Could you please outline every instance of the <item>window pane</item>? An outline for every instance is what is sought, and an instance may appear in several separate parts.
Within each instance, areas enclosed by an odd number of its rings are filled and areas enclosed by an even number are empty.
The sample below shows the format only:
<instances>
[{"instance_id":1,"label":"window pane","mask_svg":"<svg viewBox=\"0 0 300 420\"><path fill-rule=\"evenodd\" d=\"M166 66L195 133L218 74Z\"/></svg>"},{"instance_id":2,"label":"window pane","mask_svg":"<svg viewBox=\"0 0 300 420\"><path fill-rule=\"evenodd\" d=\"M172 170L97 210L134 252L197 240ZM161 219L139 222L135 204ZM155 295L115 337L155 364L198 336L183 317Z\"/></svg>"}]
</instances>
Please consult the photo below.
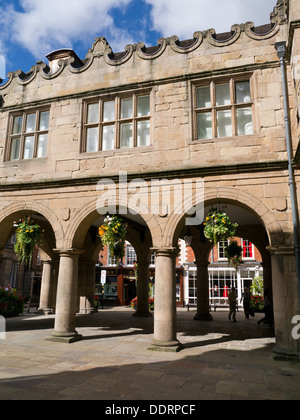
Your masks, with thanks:
<instances>
[{"instance_id":1,"label":"window pane","mask_svg":"<svg viewBox=\"0 0 300 420\"><path fill-rule=\"evenodd\" d=\"M217 114L218 135L218 137L227 137L232 136L232 128L231 111L229 110L227 111L219 111Z\"/></svg>"},{"instance_id":2,"label":"window pane","mask_svg":"<svg viewBox=\"0 0 300 420\"><path fill-rule=\"evenodd\" d=\"M237 109L237 123L238 135L252 135L253 133L252 112L251 108L240 108L242 109Z\"/></svg>"},{"instance_id":3,"label":"window pane","mask_svg":"<svg viewBox=\"0 0 300 420\"><path fill-rule=\"evenodd\" d=\"M199 88L196 90L197 104L197 108L200 108L211 107L210 86L206 87L203 87Z\"/></svg>"},{"instance_id":4,"label":"window pane","mask_svg":"<svg viewBox=\"0 0 300 420\"><path fill-rule=\"evenodd\" d=\"M38 143L38 147L37 156L38 158L43 157L45 157L47 154L47 148L48 138L48 134L43 134L39 136Z\"/></svg>"},{"instance_id":5,"label":"window pane","mask_svg":"<svg viewBox=\"0 0 300 420\"><path fill-rule=\"evenodd\" d=\"M131 118L133 117L133 100L131 99L126 99L121 101L121 117L122 119Z\"/></svg>"},{"instance_id":6,"label":"window pane","mask_svg":"<svg viewBox=\"0 0 300 420\"><path fill-rule=\"evenodd\" d=\"M112 121L115 120L115 102L113 101L109 102L105 102L104 104L103 119L104 122L108 121Z\"/></svg>"},{"instance_id":7,"label":"window pane","mask_svg":"<svg viewBox=\"0 0 300 420\"><path fill-rule=\"evenodd\" d=\"M110 126L107 126L103 127L103 143L102 148L104 151L107 150L113 150L114 148L115 129L114 125Z\"/></svg>"},{"instance_id":8,"label":"window pane","mask_svg":"<svg viewBox=\"0 0 300 420\"><path fill-rule=\"evenodd\" d=\"M143 97L138 97L138 112L137 110L138 117L151 115L150 114L150 96L141 96Z\"/></svg>"},{"instance_id":9,"label":"window pane","mask_svg":"<svg viewBox=\"0 0 300 420\"><path fill-rule=\"evenodd\" d=\"M251 101L250 86L250 82L248 81L244 82L240 82L236 83L236 103L244 103L249 102Z\"/></svg>"},{"instance_id":10,"label":"window pane","mask_svg":"<svg viewBox=\"0 0 300 420\"><path fill-rule=\"evenodd\" d=\"M216 88L216 106L229 105L231 104L230 93L230 89L229 84L225 84L223 85L217 85Z\"/></svg>"},{"instance_id":11,"label":"window pane","mask_svg":"<svg viewBox=\"0 0 300 420\"><path fill-rule=\"evenodd\" d=\"M19 160L20 156L20 147L21 139L19 138L14 138L13 140L12 138L11 145L10 160Z\"/></svg>"},{"instance_id":12,"label":"window pane","mask_svg":"<svg viewBox=\"0 0 300 420\"><path fill-rule=\"evenodd\" d=\"M212 114L210 113L202 113L197 115L197 138L200 139L211 139L212 137Z\"/></svg>"},{"instance_id":13,"label":"window pane","mask_svg":"<svg viewBox=\"0 0 300 420\"><path fill-rule=\"evenodd\" d=\"M24 159L31 159L33 158L34 146L34 136L30 136L25 138L24 155Z\"/></svg>"},{"instance_id":14,"label":"window pane","mask_svg":"<svg viewBox=\"0 0 300 420\"><path fill-rule=\"evenodd\" d=\"M13 130L13 134L18 134L22 132L22 128L23 118L22 116L19 116L14 118Z\"/></svg>"},{"instance_id":15,"label":"window pane","mask_svg":"<svg viewBox=\"0 0 300 420\"><path fill-rule=\"evenodd\" d=\"M97 127L95 128L91 128L87 129L87 139L86 152L94 152L98 151L98 129Z\"/></svg>"},{"instance_id":16,"label":"window pane","mask_svg":"<svg viewBox=\"0 0 300 420\"><path fill-rule=\"evenodd\" d=\"M41 112L40 117L40 125L39 130L41 131L45 131L49 129L49 115L50 115L49 111L45 111L47 112Z\"/></svg>"},{"instance_id":17,"label":"window pane","mask_svg":"<svg viewBox=\"0 0 300 420\"><path fill-rule=\"evenodd\" d=\"M98 123L99 121L99 103L95 104L92 104L88 105L88 124Z\"/></svg>"},{"instance_id":18,"label":"window pane","mask_svg":"<svg viewBox=\"0 0 300 420\"><path fill-rule=\"evenodd\" d=\"M138 147L145 146L150 146L150 122L148 121L144 121L142 122L138 122L138 126L137 131L138 129L137 140L137 145Z\"/></svg>"},{"instance_id":19,"label":"window pane","mask_svg":"<svg viewBox=\"0 0 300 420\"><path fill-rule=\"evenodd\" d=\"M28 116L27 114L26 129L26 133L30 133L35 131L36 119L36 114L29 114Z\"/></svg>"},{"instance_id":20,"label":"window pane","mask_svg":"<svg viewBox=\"0 0 300 420\"><path fill-rule=\"evenodd\" d=\"M126 148L133 147L132 127L132 126L131 122L130 124L122 124L121 127L121 132L120 147L122 148Z\"/></svg>"}]
</instances>

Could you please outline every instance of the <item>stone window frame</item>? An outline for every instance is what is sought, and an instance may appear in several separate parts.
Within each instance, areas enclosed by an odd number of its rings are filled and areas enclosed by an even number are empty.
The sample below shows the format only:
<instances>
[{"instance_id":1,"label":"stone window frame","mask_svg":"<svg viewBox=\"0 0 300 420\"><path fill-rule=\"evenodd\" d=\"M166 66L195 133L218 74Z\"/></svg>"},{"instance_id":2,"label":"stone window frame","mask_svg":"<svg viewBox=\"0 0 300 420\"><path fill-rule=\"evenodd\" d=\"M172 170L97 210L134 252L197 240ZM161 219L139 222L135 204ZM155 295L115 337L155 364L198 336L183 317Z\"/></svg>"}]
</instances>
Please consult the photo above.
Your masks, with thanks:
<instances>
[{"instance_id":1,"label":"stone window frame","mask_svg":"<svg viewBox=\"0 0 300 420\"><path fill-rule=\"evenodd\" d=\"M256 125L254 109L254 97L253 74L248 73L243 75L233 75L225 77L212 78L192 82L192 105L193 113L192 134L193 142L200 142L213 141L226 138L231 139L235 137L241 137L252 136L256 134ZM242 135L238 133L237 120L237 110L243 108L247 108L251 109L253 130L251 134L244 134ZM207 138L198 138L197 115L203 113L208 113L211 112L212 118L212 136ZM217 111L231 111L232 135L228 136L218 136L217 117ZM235 89L235 84L241 82L249 82L250 92L251 97L249 102L241 103L236 103L235 96L236 96ZM216 86L224 85L229 83L231 104L229 105L216 106ZM207 107L197 108L197 88L209 87L210 89L211 105Z\"/></svg>"},{"instance_id":2,"label":"stone window frame","mask_svg":"<svg viewBox=\"0 0 300 420\"><path fill-rule=\"evenodd\" d=\"M10 113L8 121L8 125L6 145L4 156L4 161L11 162L16 162L29 161L33 159L42 159L47 157L48 153L49 140L50 124L50 118L51 106L44 106L43 107L21 110ZM24 158L25 142L26 137L30 136L34 137L33 156L29 158ZM38 156L38 141L40 135L48 135L47 144L47 151L45 156ZM19 159L11 159L11 151L12 141L20 137ZM47 130L40 130L40 122L41 114L49 111L49 122ZM35 114L35 127L34 131L26 132L27 115ZM18 117L22 117L22 127L20 133L13 133L14 120Z\"/></svg>"},{"instance_id":3,"label":"stone window frame","mask_svg":"<svg viewBox=\"0 0 300 420\"><path fill-rule=\"evenodd\" d=\"M85 154L106 153L118 151L125 151L142 148L143 149L152 145L151 137L152 127L151 121L153 113L152 106L153 106L152 93L152 89L144 89L140 91L119 93L115 94L103 95L86 99L83 101L82 114L82 125L80 149L80 153ZM149 121L150 129L150 145L137 146L137 123L143 121ZM133 136L133 146L121 148L120 143L120 138L121 124L132 123L133 127L132 138ZM114 125L114 149L103 150L103 127ZM98 128L98 148L94 151L86 151L87 145L87 128ZM137 114L137 105L139 97L144 97L148 96L150 101L149 108L151 114L139 117ZM122 101L128 99L133 99L133 118L121 118L121 105ZM103 121L104 103L115 101L115 119L107 122ZM99 102L99 122L88 124L88 109L89 105L97 104Z\"/></svg>"}]
</instances>

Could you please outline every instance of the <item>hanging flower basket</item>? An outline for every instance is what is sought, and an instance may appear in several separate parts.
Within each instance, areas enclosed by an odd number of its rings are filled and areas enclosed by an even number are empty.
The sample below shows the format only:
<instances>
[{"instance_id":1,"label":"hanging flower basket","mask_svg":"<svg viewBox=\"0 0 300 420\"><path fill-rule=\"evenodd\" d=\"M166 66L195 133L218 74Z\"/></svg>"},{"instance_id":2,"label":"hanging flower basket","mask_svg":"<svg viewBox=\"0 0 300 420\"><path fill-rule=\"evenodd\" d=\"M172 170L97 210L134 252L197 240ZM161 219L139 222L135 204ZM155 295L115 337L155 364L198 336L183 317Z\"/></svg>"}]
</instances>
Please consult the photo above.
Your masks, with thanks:
<instances>
[{"instance_id":1,"label":"hanging flower basket","mask_svg":"<svg viewBox=\"0 0 300 420\"><path fill-rule=\"evenodd\" d=\"M216 245L219 241L226 241L230 238L234 237L237 229L238 225L231 222L230 218L228 217L226 213L222 213L216 209L212 209L209 213L204 224L204 234L206 238Z\"/></svg>"},{"instance_id":2,"label":"hanging flower basket","mask_svg":"<svg viewBox=\"0 0 300 420\"><path fill-rule=\"evenodd\" d=\"M237 270L242 261L242 251L243 251L242 247L238 245L237 241L231 241L229 245L225 247L225 254L228 260L228 264L230 265L230 264Z\"/></svg>"},{"instance_id":3,"label":"hanging flower basket","mask_svg":"<svg viewBox=\"0 0 300 420\"><path fill-rule=\"evenodd\" d=\"M104 224L99 228L99 235L102 241L102 244L109 246L110 255L112 258L116 257L117 259L121 259L124 257L125 249L125 239L127 232L128 225L118 216L109 216L104 220Z\"/></svg>"},{"instance_id":4,"label":"hanging flower basket","mask_svg":"<svg viewBox=\"0 0 300 420\"><path fill-rule=\"evenodd\" d=\"M18 257L20 263L24 264L26 268L30 268L32 260L32 256L36 245L41 241L42 230L40 226L33 221L29 216L27 218L20 220L18 224L15 225L16 229L16 243L14 249Z\"/></svg>"}]
</instances>

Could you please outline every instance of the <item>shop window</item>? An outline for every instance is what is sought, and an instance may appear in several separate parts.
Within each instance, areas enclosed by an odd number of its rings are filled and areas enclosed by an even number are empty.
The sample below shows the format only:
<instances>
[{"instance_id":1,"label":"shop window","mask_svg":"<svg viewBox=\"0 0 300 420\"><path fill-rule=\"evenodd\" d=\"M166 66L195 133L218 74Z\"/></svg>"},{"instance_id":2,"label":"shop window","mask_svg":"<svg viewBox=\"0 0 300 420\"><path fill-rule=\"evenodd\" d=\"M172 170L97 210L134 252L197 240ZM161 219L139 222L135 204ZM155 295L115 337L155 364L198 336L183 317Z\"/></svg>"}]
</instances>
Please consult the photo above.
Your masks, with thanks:
<instances>
[{"instance_id":1,"label":"shop window","mask_svg":"<svg viewBox=\"0 0 300 420\"><path fill-rule=\"evenodd\" d=\"M126 149L130 148L150 146L150 94L144 94L138 95L134 94L129 97L102 98L94 102L89 102L85 103L84 120L84 128L82 146L82 152L90 153L102 151L108 151L118 149Z\"/></svg>"},{"instance_id":2,"label":"shop window","mask_svg":"<svg viewBox=\"0 0 300 420\"><path fill-rule=\"evenodd\" d=\"M237 136L252 135L253 133L252 105L250 83L249 79L241 81L232 79L225 83L220 83L212 82L208 85L200 86L194 86L194 102L195 124L195 132L194 139L199 140Z\"/></svg>"},{"instance_id":3,"label":"shop window","mask_svg":"<svg viewBox=\"0 0 300 420\"><path fill-rule=\"evenodd\" d=\"M6 160L10 161L25 160L36 158L41 158L46 157L47 153L49 128L50 109L43 109L43 110L29 111L11 115L10 120L8 141L6 151Z\"/></svg>"}]
</instances>

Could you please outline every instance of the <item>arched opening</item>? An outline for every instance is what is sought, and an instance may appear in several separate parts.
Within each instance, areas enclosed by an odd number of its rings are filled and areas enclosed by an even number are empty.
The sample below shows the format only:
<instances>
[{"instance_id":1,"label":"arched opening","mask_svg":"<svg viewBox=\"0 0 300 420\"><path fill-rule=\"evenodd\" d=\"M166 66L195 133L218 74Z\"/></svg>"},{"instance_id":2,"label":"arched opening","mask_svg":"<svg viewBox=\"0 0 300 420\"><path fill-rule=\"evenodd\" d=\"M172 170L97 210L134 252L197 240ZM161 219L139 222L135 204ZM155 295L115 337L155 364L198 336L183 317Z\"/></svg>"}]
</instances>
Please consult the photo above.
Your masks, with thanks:
<instances>
[{"instance_id":1,"label":"arched opening","mask_svg":"<svg viewBox=\"0 0 300 420\"><path fill-rule=\"evenodd\" d=\"M53 250L56 248L56 235L53 228L52 223L54 219L50 222L44 214L27 206L20 205L4 212L4 216L0 222L0 239L1 261L0 286L6 288L10 287L15 290L18 295L23 297L26 304L26 309L30 311L30 305L34 303L35 310L43 306L42 299L44 283L45 283L45 261L55 262L56 256ZM41 227L42 235L40 242L36 244L32 257L30 267L20 263L14 249L16 241L16 225L29 217L33 222ZM56 284L55 279L47 284L48 294L48 303L54 311L56 296Z\"/></svg>"},{"instance_id":2,"label":"arched opening","mask_svg":"<svg viewBox=\"0 0 300 420\"><path fill-rule=\"evenodd\" d=\"M70 342L79 338L76 332L76 312L89 313L94 312L95 288L97 284L99 294L104 293L104 298L120 305L127 305L133 295L131 279L125 276L123 265L117 261L112 273L107 270L101 270L99 262L100 251L104 249L99 232L99 227L103 225L107 214L118 215L127 227L126 239L133 248L137 259L138 269L138 304L136 315L149 316L148 298L149 294L149 279L150 249L152 242L150 231L145 220L139 215L124 207L118 206L116 211L109 212L109 208L101 209L91 208L89 212L85 207L77 216L66 235L66 242L69 247L60 251L60 262L55 329L52 339ZM100 281L103 274L103 283ZM115 265L111 260L111 266Z\"/></svg>"},{"instance_id":3,"label":"arched opening","mask_svg":"<svg viewBox=\"0 0 300 420\"><path fill-rule=\"evenodd\" d=\"M188 298L187 305L197 307L197 314L195 319L212 319L211 312L220 308L226 308L228 304L228 293L232 286L236 288L239 307L243 299L244 288L252 289L254 279L260 279L265 282L265 287L272 289L271 266L271 258L267 248L269 244L269 238L260 218L249 208L237 202L220 198L216 200L210 200L204 204L204 220L201 225L189 227L184 225L184 217L180 221L175 231L174 244L178 237L184 238L189 233L192 238L191 246L195 256L195 264L186 268L189 273L185 273L185 284L190 289L184 293ZM233 239L242 248L241 260L237 267L229 264L226 255L226 248L228 241L222 241L215 244L211 242L205 237L204 231L206 218L211 208L218 208L220 213L226 213L232 222L239 226Z\"/></svg>"}]
</instances>

